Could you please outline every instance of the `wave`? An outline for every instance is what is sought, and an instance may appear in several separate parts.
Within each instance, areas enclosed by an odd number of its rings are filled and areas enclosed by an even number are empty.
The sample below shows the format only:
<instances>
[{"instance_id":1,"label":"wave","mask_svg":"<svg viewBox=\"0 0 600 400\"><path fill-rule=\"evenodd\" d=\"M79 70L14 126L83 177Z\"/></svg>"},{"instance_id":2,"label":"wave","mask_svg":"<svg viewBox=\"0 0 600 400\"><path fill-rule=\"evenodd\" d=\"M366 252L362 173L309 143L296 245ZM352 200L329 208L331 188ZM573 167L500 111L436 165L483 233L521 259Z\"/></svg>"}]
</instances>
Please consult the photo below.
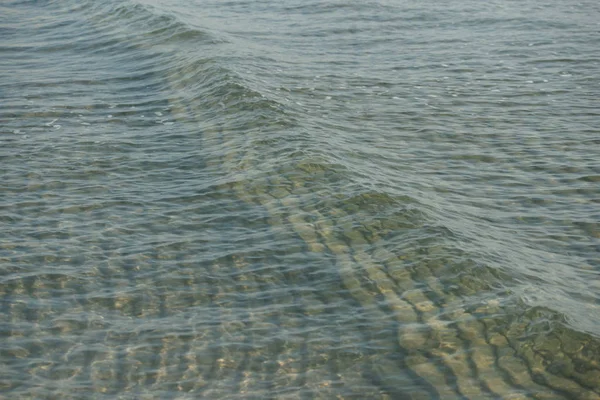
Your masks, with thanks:
<instances>
[{"instance_id":1,"label":"wave","mask_svg":"<svg viewBox=\"0 0 600 400\"><path fill-rule=\"evenodd\" d=\"M379 220L388 215L397 217L395 209L407 207L420 211L417 225L438 226L445 232L431 236L443 238L495 270L516 273L510 257L504 255L509 237L500 230L482 226L477 219L470 220L464 213L454 213L439 204L445 201L440 197L432 201L428 191L423 191L420 178L415 171L405 169L400 179L390 176L390 167L399 163L383 164L372 160L384 149L365 148L349 152L355 141L362 142L366 135L356 135L351 124L319 125L306 109L288 100L286 92L275 92L253 75L239 72L237 61L241 59L253 65L265 64L265 60L248 58L246 53L236 53L235 37L229 37L223 32L191 25L174 12L138 2L90 2L78 4L73 8L101 33L83 37L74 43L85 51L114 57L117 62L130 60L132 70L131 75L122 78L145 83L154 82L161 93L169 93L168 103L173 117L184 123L197 126L198 134L216 138L207 152L211 154L206 161L227 174L221 182L240 182L240 173L249 174L241 184L250 192L261 192L264 184L278 174L292 174L293 179L302 181L306 192L297 194L307 207L337 208L354 198L377 195L373 203L380 211L371 211L367 204L350 209L348 218L354 220ZM514 251L520 266L535 263L542 258L525 252ZM514 280L506 284L519 292L519 297L525 300L528 283L521 290ZM530 267L524 267L521 273L527 283L533 275ZM232 166L223 168L223 158L229 158ZM397 200L391 203L381 202L386 196ZM408 238L398 235L400 243ZM407 185L398 189L398 183Z\"/></svg>"},{"instance_id":2,"label":"wave","mask_svg":"<svg viewBox=\"0 0 600 400\"><path fill-rule=\"evenodd\" d=\"M448 201L453 193L438 182L427 180L419 168L432 160L433 149L410 149L410 135L426 135L428 130L406 133L404 144L393 126L349 100L363 91L376 96L385 91L370 79L324 111L309 82L295 89L261 81L263 75L254 74L266 56L247 57L223 32L191 25L167 10L132 1L74 2L52 1L26 19L38 42L31 45L13 40L19 51L39 51L40 57L13 57L16 66L34 64L30 75L0 87L10 93L10 115L38 126L36 141L23 141L18 154L35 171L21 181L21 169L9 177L16 206L30 207L28 219L8 232L18 241L3 247L2 306L11 323L1 334L11 339L4 354L16 357L7 369L15 382L4 385L16 395L41 395L21 383L23 374L44 381L51 396L62 389L55 382L81 382L80 390L114 394L151 389L160 395L179 391L208 396L299 390L328 390L330 377L348 395L355 387L365 397L388 395L400 399L413 391L423 397L463 398L500 397L517 391L527 396L578 398L598 396L598 339L577 329L554 305L541 306L528 285L545 275L525 264L542 259L539 253L509 249L519 243L498 226L487 227L474 208L456 211ZM49 95L56 104L30 107L29 101ZM474 164L478 155L448 160ZM43 355L46 359L28 364L29 354ZM486 156L485 165L498 162L499 157ZM241 73L244 61L256 68ZM71 136L57 134L66 126ZM523 269L506 267L511 261Z\"/></svg>"}]
</instances>

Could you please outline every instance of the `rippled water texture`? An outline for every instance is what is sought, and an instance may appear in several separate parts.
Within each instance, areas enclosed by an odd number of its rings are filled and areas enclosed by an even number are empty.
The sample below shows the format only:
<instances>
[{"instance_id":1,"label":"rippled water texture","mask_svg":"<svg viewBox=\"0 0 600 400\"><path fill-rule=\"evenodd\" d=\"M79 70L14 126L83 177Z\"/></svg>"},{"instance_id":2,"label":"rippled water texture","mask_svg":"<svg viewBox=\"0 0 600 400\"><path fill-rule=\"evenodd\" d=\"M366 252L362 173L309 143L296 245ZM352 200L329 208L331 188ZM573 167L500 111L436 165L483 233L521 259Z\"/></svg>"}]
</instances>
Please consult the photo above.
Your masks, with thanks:
<instances>
[{"instance_id":1,"label":"rippled water texture","mask_svg":"<svg viewBox=\"0 0 600 400\"><path fill-rule=\"evenodd\" d=\"M600 399L600 23L600 7L596 1L377 1L347 2L127 0L6 1L0 3L0 399L262 399L266 398L425 399Z\"/></svg>"}]
</instances>

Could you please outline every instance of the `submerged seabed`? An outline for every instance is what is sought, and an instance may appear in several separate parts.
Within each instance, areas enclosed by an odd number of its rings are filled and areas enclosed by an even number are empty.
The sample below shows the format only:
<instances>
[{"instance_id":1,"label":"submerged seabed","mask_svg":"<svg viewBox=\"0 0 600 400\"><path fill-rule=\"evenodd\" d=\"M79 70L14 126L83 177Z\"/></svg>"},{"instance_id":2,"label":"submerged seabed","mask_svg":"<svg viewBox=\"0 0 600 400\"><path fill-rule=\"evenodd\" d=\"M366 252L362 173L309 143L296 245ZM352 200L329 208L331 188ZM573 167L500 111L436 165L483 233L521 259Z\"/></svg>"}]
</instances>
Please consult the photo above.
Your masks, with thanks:
<instances>
[{"instance_id":1,"label":"submerged seabed","mask_svg":"<svg viewBox=\"0 0 600 400\"><path fill-rule=\"evenodd\" d=\"M435 29L447 21L426 8L413 10L376 3L350 6L334 3L271 7L284 10L293 40L280 31L267 39L227 13L275 18L264 3L229 2L197 8L240 23L230 30L195 26L191 16L138 2L102 1L13 1L0 4L0 103L2 176L0 256L0 396L13 399L136 398L579 399L600 399L600 350L598 305L598 130L589 123L596 117L598 80L580 71L597 67L597 57L584 40L576 62L517 51L518 34L499 52L512 67L481 65L460 40L443 35L471 65L438 65L435 54L420 57L414 48L437 49ZM564 29L575 42L582 36L561 21L488 19L481 16L458 21L479 24L480 35L498 35L484 28L491 24L540 24L542 32ZM390 28L403 24L434 36L390 43L367 27ZM554 78L542 92L517 81L530 79L513 57L526 59ZM566 64L581 81L561 84ZM319 54L319 40L340 53ZM332 26L309 25L321 17ZM278 41L299 51L284 53ZM360 47L363 31L373 40ZM491 77L473 77L480 67ZM504 91L503 101L496 101L495 89ZM486 44L470 38L476 49Z\"/></svg>"}]
</instances>

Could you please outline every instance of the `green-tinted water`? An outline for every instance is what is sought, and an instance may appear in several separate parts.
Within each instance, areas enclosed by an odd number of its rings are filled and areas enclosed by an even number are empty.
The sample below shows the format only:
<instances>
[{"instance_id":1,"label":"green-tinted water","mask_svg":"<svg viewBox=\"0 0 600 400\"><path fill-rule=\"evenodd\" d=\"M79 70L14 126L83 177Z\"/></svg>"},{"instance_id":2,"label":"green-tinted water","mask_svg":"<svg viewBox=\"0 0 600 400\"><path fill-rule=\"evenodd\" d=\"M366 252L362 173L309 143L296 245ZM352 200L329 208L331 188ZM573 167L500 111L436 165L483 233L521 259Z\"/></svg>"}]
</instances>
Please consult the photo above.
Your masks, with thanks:
<instances>
[{"instance_id":1,"label":"green-tinted water","mask_svg":"<svg viewBox=\"0 0 600 400\"><path fill-rule=\"evenodd\" d=\"M585 399L600 398L599 230L598 61L598 6L593 3L564 4L510 3L408 4L404 2L341 3L128 1L65 2L10 1L0 6L0 102L2 179L0 198L0 358L0 395L9 398L130 398Z\"/></svg>"}]
</instances>

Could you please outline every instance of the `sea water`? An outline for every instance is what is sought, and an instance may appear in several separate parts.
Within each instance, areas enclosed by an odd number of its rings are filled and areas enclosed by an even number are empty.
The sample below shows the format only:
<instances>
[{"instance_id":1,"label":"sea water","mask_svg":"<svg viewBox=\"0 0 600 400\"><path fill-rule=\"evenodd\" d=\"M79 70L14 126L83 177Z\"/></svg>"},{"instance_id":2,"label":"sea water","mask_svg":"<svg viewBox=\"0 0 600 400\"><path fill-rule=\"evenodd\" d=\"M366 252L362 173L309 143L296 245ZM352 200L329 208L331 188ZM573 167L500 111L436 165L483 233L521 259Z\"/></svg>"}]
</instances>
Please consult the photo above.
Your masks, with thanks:
<instances>
[{"instance_id":1,"label":"sea water","mask_svg":"<svg viewBox=\"0 0 600 400\"><path fill-rule=\"evenodd\" d=\"M346 1L10 0L0 4L0 397L10 399L331 398L362 399L600 399L600 6L595 1Z\"/></svg>"}]
</instances>

